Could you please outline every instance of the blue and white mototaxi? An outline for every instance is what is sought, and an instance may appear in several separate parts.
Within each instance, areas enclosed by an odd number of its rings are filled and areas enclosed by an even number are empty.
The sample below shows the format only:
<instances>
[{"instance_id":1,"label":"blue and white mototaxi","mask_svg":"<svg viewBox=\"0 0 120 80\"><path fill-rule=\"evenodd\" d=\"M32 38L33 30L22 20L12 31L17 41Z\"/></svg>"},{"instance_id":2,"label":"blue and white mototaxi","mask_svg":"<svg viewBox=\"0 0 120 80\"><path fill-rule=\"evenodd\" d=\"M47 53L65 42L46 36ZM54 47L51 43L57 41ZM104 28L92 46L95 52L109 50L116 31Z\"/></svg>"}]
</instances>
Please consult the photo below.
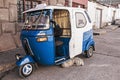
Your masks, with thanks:
<instances>
[{"instance_id":1,"label":"blue and white mototaxi","mask_svg":"<svg viewBox=\"0 0 120 80\"><path fill-rule=\"evenodd\" d=\"M24 26L21 32L21 37L20 37L22 44L23 47L26 53L27 54L23 57L19 56L21 55L19 54L16 55L16 60L17 58L16 64L19 68L19 74L24 77L26 77L30 75L33 71L33 66L35 63L47 66L54 65L58 65L63 63L67 60L73 58L78 55L80 54L84 54L88 58L92 56L95 49L95 43L93 37L92 23L86 10L79 8L55 6L37 5L36 7L31 9L24 12L25 15L26 13L26 18Z\"/></svg>"}]
</instances>

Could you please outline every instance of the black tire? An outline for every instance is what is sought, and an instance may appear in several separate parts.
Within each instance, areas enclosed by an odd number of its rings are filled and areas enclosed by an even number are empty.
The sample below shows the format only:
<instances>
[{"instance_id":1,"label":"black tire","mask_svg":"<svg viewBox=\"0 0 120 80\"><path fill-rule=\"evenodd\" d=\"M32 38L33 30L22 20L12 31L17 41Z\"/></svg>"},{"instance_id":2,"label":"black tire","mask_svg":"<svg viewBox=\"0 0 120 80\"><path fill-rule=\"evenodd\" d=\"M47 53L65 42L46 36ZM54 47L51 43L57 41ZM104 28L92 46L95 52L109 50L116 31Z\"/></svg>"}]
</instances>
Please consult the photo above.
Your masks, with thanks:
<instances>
[{"instance_id":1,"label":"black tire","mask_svg":"<svg viewBox=\"0 0 120 80\"><path fill-rule=\"evenodd\" d=\"M20 77L24 78L30 76L32 73L34 68L34 65L30 63L28 63L19 67L19 75L20 75ZM26 68L26 71L25 71ZM27 69L28 68L28 69ZM28 71L27 71L28 70Z\"/></svg>"},{"instance_id":2,"label":"black tire","mask_svg":"<svg viewBox=\"0 0 120 80\"><path fill-rule=\"evenodd\" d=\"M88 58L92 57L93 55L93 49L94 51L93 46L90 46L88 50L86 51L85 52L85 57Z\"/></svg>"}]
</instances>

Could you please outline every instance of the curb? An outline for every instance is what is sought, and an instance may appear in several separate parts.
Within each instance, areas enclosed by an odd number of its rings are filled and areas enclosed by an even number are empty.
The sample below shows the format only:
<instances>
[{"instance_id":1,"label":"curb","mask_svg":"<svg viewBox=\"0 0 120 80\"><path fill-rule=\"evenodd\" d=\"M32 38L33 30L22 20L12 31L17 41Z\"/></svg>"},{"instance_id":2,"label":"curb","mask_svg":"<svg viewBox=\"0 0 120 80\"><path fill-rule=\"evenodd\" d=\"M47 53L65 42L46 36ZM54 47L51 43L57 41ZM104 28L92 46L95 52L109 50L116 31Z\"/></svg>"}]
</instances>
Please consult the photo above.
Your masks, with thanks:
<instances>
[{"instance_id":1,"label":"curb","mask_svg":"<svg viewBox=\"0 0 120 80\"><path fill-rule=\"evenodd\" d=\"M118 28L120 28L120 26L116 26L110 27L111 26L101 29L95 30L93 31L93 35L101 35L114 30Z\"/></svg>"},{"instance_id":2,"label":"curb","mask_svg":"<svg viewBox=\"0 0 120 80\"><path fill-rule=\"evenodd\" d=\"M108 27L105 29L109 29L114 30L120 27L115 25L112 27Z\"/></svg>"},{"instance_id":3,"label":"curb","mask_svg":"<svg viewBox=\"0 0 120 80\"><path fill-rule=\"evenodd\" d=\"M23 48L21 47L19 48L15 48L17 49L10 50L3 52L0 53L0 80L3 80L1 79L5 76L11 71L15 68L17 67L16 64L15 54L20 53L22 54L20 55L24 55L25 54Z\"/></svg>"},{"instance_id":4,"label":"curb","mask_svg":"<svg viewBox=\"0 0 120 80\"><path fill-rule=\"evenodd\" d=\"M11 63L9 64L5 64L1 66L0 67L0 80L10 71L16 67L15 63Z\"/></svg>"},{"instance_id":5,"label":"curb","mask_svg":"<svg viewBox=\"0 0 120 80\"><path fill-rule=\"evenodd\" d=\"M97 31L95 31L94 30L93 35L101 35L107 33L107 31L105 30L101 30Z\"/></svg>"}]
</instances>

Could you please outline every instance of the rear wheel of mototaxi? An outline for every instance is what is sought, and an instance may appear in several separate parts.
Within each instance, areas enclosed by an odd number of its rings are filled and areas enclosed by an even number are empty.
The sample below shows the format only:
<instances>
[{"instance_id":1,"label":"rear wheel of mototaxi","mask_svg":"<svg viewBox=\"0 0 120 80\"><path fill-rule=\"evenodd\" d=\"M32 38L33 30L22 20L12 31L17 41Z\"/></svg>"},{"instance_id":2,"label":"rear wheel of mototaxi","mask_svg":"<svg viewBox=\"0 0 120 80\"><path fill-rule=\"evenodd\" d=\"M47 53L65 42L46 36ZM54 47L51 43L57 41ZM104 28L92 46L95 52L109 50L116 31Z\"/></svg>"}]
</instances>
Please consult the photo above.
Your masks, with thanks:
<instances>
[{"instance_id":1,"label":"rear wheel of mototaxi","mask_svg":"<svg viewBox=\"0 0 120 80\"><path fill-rule=\"evenodd\" d=\"M90 46L88 50L86 52L85 50L84 56L87 58L89 58L93 56L93 50L94 50L93 46Z\"/></svg>"},{"instance_id":2,"label":"rear wheel of mototaxi","mask_svg":"<svg viewBox=\"0 0 120 80\"><path fill-rule=\"evenodd\" d=\"M34 69L34 64L30 63L26 63L28 64L25 64L19 67L19 73L20 77L24 77L23 78L27 77L31 75Z\"/></svg>"}]
</instances>

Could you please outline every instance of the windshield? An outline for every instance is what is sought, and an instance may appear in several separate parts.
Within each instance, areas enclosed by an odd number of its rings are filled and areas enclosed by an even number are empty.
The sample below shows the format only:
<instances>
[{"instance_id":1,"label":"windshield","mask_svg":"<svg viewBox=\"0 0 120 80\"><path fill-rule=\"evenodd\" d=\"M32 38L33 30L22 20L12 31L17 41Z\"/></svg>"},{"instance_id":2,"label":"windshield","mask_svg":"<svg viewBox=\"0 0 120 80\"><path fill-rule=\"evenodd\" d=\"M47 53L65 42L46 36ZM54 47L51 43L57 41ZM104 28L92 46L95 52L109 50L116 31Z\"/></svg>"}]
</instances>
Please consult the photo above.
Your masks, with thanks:
<instances>
[{"instance_id":1,"label":"windshield","mask_svg":"<svg viewBox=\"0 0 120 80\"><path fill-rule=\"evenodd\" d=\"M27 15L25 22L25 24L23 28L24 29L30 29L28 30L35 29L48 29L49 28L49 24L50 18L49 19L50 14L50 10L39 10L41 11L28 12Z\"/></svg>"}]
</instances>

